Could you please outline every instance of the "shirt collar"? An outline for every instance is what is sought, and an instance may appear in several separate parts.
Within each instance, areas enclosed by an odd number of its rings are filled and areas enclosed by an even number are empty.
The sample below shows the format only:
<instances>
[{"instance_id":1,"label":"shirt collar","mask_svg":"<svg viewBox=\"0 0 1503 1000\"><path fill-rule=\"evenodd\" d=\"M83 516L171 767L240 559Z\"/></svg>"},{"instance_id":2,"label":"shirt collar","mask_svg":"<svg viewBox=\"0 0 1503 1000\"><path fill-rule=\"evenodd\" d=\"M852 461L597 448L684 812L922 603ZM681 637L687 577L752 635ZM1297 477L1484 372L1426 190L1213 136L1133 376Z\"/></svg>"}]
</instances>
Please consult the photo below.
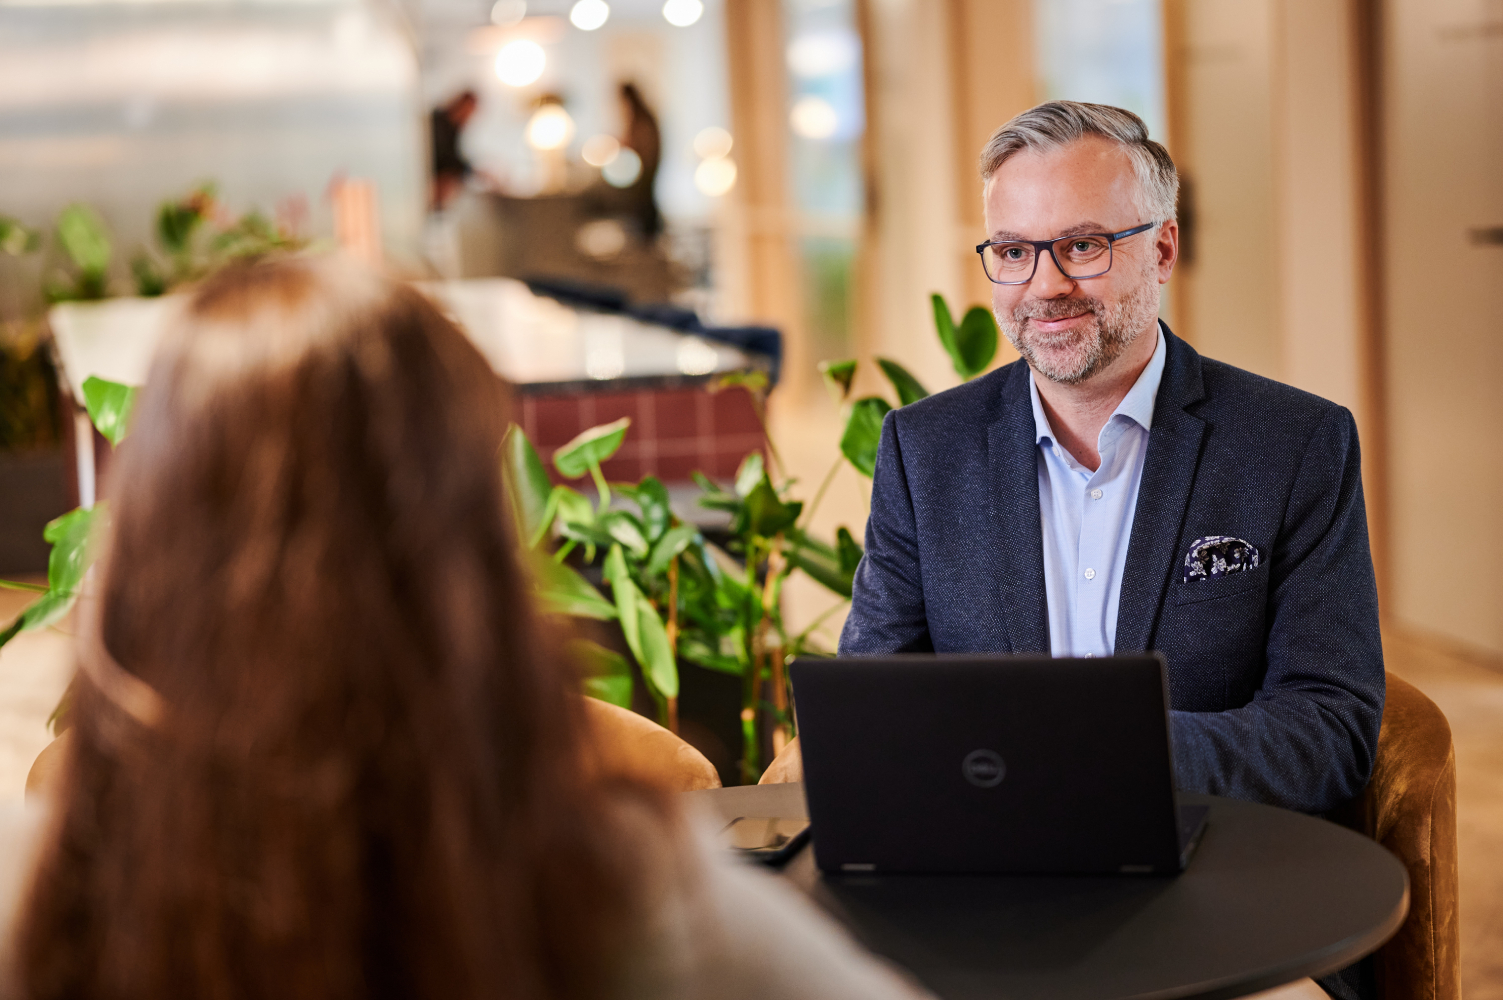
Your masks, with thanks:
<instances>
[{"instance_id":1,"label":"shirt collar","mask_svg":"<svg viewBox=\"0 0 1503 1000\"><path fill-rule=\"evenodd\" d=\"M1161 382L1166 360L1166 342L1159 322L1156 326L1156 347L1150 361L1132 387L1120 402L1109 419L1108 424L1119 415L1137 423L1145 429L1150 431L1157 393ZM1029 388L1036 433L1036 444L1048 440L1053 444L1053 432L1043 409L1036 382L1037 374L1030 372Z\"/></svg>"}]
</instances>

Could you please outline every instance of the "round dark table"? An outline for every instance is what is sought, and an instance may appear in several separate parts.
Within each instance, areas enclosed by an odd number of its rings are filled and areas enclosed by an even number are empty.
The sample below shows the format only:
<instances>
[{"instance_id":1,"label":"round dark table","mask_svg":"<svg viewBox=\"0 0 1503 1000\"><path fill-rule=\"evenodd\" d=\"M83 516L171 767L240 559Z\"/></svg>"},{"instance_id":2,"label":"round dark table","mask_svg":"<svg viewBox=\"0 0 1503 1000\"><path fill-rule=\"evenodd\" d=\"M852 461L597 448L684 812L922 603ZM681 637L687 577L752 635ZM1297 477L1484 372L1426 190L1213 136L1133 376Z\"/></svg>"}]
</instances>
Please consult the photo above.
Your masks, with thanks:
<instances>
[{"instance_id":1,"label":"round dark table","mask_svg":"<svg viewBox=\"0 0 1503 1000\"><path fill-rule=\"evenodd\" d=\"M1181 801L1210 806L1207 830L1186 871L1177 877L888 875L827 877L815 867L811 850L803 848L779 872L846 926L866 947L898 964L944 1000L1003 998L1010 1000L1108 1000L1112 998L1231 998L1335 971L1374 951L1400 927L1408 910L1408 878L1400 862L1375 842L1332 823L1286 810L1220 797L1183 795ZM738 816L807 816L802 784L723 788L685 794L726 819Z\"/></svg>"}]
</instances>

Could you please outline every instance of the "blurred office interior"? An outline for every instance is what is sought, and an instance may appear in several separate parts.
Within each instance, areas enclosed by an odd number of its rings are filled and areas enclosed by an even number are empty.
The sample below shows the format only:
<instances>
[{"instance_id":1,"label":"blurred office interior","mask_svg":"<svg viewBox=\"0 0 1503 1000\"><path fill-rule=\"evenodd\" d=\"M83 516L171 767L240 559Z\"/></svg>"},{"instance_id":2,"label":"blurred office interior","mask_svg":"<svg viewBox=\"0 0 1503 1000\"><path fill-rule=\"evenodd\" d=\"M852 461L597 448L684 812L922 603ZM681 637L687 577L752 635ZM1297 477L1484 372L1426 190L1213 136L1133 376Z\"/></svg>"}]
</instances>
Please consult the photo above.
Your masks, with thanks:
<instances>
[{"instance_id":1,"label":"blurred office interior","mask_svg":"<svg viewBox=\"0 0 1503 1000\"><path fill-rule=\"evenodd\" d=\"M994 128L1041 99L1066 98L1122 105L1142 115L1182 170L1182 257L1164 296L1163 317L1202 353L1323 395L1353 410L1361 433L1367 506L1392 668L1411 677L1446 709L1458 733L1466 996L1503 998L1503 959L1485 944L1503 925L1503 609L1503 435L1503 172L1503 3L1493 0L319 0L0 0L0 214L46 235L67 205L88 203L106 223L116 249L110 286L129 294L131 248L151 244L158 204L212 180L218 212L258 210L306 239L356 243L395 272L426 281L506 278L553 282L565 297L602 289L633 306L670 306L705 327L782 333L768 420L787 470L811 493L837 458L842 412L820 383L819 360L858 357L857 394L885 391L872 358L896 358L933 392L959 381L934 335L929 295L940 292L958 312L991 296L973 248L984 237L976 156ZM18 795L26 767L47 738L41 722L67 675L66 635L23 635L0 655L0 795ZM0 454L1 492L35 498L41 522L67 509L78 488L67 422ZM30 350L23 328L59 258L50 249L0 255L0 312L12 356ZM867 482L850 466L840 467L812 529L862 531ZM786 599L795 624L811 623L830 601L796 579ZM42 570L10 521L5 573Z\"/></svg>"}]
</instances>

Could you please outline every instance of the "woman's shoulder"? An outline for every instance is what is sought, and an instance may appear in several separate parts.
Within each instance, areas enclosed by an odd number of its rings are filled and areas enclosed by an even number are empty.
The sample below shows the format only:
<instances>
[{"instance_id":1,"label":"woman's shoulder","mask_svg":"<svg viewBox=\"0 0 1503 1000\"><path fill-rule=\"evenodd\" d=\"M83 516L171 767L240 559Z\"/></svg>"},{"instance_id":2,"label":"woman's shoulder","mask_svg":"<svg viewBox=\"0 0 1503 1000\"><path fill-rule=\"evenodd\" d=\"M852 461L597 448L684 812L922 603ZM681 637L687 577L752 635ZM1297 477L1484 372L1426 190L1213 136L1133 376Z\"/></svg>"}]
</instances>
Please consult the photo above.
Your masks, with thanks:
<instances>
[{"instance_id":1,"label":"woman's shoulder","mask_svg":"<svg viewBox=\"0 0 1503 1000\"><path fill-rule=\"evenodd\" d=\"M9 970L12 956L12 937L43 836L49 811L43 806L14 801L0 801L0 970Z\"/></svg>"},{"instance_id":2,"label":"woman's shoulder","mask_svg":"<svg viewBox=\"0 0 1503 1000\"><path fill-rule=\"evenodd\" d=\"M729 853L717 843L718 821L692 812L659 827L653 843L640 842L639 931L625 960L620 1000L701 996L774 1000L857 1000L912 1000L927 995L863 949L839 926L789 885Z\"/></svg>"}]
</instances>

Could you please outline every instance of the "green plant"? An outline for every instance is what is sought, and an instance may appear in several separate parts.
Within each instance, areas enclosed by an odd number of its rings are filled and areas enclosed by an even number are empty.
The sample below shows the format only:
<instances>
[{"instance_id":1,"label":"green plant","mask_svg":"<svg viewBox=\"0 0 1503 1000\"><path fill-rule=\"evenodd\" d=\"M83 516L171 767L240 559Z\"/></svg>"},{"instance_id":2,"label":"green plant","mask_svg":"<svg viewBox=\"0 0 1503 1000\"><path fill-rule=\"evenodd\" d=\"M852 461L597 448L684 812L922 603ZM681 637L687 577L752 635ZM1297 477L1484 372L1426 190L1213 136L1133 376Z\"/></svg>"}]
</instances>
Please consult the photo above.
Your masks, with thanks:
<instances>
[{"instance_id":1,"label":"green plant","mask_svg":"<svg viewBox=\"0 0 1503 1000\"><path fill-rule=\"evenodd\" d=\"M63 252L70 267L57 272L45 282L44 295L49 302L102 300L108 293L108 274L113 252L111 241L105 223L91 207L83 204L74 204L65 208L59 215L55 228L56 242Z\"/></svg>"},{"instance_id":2,"label":"green plant","mask_svg":"<svg viewBox=\"0 0 1503 1000\"><path fill-rule=\"evenodd\" d=\"M48 581L45 587L23 582L0 580L0 588L37 592L40 596L0 633L0 647L20 632L48 627L64 617L76 601L85 576L94 559L91 540L108 519L107 505L102 501L89 508L80 507L50 522L44 532L44 538L52 544L48 567ZM115 446L123 439L135 393L135 389L91 376L83 384L86 406L95 427Z\"/></svg>"},{"instance_id":3,"label":"green plant","mask_svg":"<svg viewBox=\"0 0 1503 1000\"><path fill-rule=\"evenodd\" d=\"M45 325L39 316L13 316L0 319L0 450L54 446L61 436L58 418L58 389L56 375L45 347ZM41 234L8 217L0 216L0 255L21 257L34 253L42 246Z\"/></svg>"},{"instance_id":4,"label":"green plant","mask_svg":"<svg viewBox=\"0 0 1503 1000\"><path fill-rule=\"evenodd\" d=\"M741 779L754 782L760 774L763 718L771 717L776 750L794 733L783 666L793 656L821 652L812 637L820 624L847 603L863 549L846 527L838 527L833 545L812 537L807 529L839 466L847 461L867 478L873 473L883 417L893 406L878 395L849 401L859 365L853 359L822 363L820 372L846 410L838 457L808 505L791 497L794 482L782 474L776 446L746 455L729 490L697 473L700 506L723 512L730 520L724 549L709 543L697 528L680 520L669 508L666 488L652 476L636 484L607 483L600 467L623 443L630 423L625 419L590 429L559 449L552 461L567 480L592 479L596 493L594 503L569 485L552 485L540 459L520 428L512 427L505 450L506 475L519 525L536 562L539 601L551 612L618 621L666 726L674 727L679 659L743 678ZM998 347L997 330L988 311L976 306L956 328L941 297L934 297L938 338L964 379L987 369ZM588 642L575 655L586 667L585 692L629 705L633 681L625 659ZM782 595L788 578L802 571L839 599L803 631L791 632L782 612ZM904 406L928 395L927 390L899 363L883 358L877 364ZM721 378L714 389L748 391L765 429L766 375L742 371ZM614 599L609 603L567 560L596 570ZM613 496L635 506L612 505Z\"/></svg>"},{"instance_id":5,"label":"green plant","mask_svg":"<svg viewBox=\"0 0 1503 1000\"><path fill-rule=\"evenodd\" d=\"M159 206L154 227L157 245L165 259L165 265L143 247L132 259L131 268L138 294L149 297L163 294L174 287L201 278L234 259L302 249L308 242L293 234L284 232L254 208L211 234L207 228L224 214L213 182L204 182L180 199L166 201Z\"/></svg>"}]
</instances>

